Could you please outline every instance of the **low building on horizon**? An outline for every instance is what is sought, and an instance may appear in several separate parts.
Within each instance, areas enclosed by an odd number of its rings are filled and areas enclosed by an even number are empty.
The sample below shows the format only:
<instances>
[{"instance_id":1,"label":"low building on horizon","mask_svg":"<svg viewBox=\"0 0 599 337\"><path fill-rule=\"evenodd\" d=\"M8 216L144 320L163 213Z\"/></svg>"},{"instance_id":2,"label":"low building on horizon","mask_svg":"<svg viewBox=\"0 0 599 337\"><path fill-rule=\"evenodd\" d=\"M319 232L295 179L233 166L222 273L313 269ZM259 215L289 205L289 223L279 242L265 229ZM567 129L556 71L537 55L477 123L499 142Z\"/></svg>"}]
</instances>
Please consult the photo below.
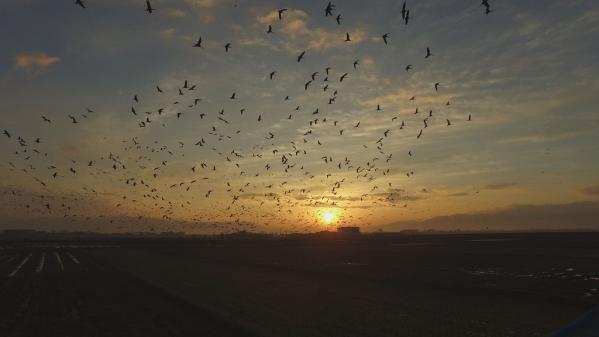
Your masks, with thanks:
<instances>
[{"instance_id":1,"label":"low building on horizon","mask_svg":"<svg viewBox=\"0 0 599 337\"><path fill-rule=\"evenodd\" d=\"M337 232L339 233L348 234L361 234L360 229L360 227L356 226L342 226L337 228Z\"/></svg>"}]
</instances>

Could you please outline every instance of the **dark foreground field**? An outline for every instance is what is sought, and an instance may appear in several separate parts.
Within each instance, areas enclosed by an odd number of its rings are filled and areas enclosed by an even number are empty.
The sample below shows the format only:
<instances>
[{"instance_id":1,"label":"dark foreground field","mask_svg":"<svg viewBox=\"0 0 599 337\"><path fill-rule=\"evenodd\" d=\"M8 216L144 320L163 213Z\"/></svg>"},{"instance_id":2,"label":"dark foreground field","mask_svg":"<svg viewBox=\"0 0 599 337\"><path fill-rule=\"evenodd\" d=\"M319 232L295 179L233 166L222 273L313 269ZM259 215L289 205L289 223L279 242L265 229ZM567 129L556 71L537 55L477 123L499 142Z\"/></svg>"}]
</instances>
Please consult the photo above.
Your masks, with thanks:
<instances>
[{"instance_id":1,"label":"dark foreground field","mask_svg":"<svg viewBox=\"0 0 599 337\"><path fill-rule=\"evenodd\" d=\"M209 240L191 239L137 239L48 242L28 242L0 241L0 336L294 336L474 336L501 336L546 337L599 303L599 234L540 234L417 236L371 235L354 238L332 235L278 239Z\"/></svg>"}]
</instances>

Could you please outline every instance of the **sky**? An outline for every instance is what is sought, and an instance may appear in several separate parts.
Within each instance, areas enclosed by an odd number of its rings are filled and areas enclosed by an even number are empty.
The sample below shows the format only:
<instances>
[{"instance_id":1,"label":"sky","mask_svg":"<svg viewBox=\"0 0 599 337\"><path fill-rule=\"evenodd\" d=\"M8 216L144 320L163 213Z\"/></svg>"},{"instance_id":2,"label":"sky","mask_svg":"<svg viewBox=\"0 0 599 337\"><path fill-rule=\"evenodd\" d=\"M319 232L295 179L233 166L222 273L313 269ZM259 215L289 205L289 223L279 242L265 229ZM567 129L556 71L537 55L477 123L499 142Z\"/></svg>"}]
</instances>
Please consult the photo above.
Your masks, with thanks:
<instances>
[{"instance_id":1,"label":"sky","mask_svg":"<svg viewBox=\"0 0 599 337\"><path fill-rule=\"evenodd\" d=\"M402 1L334 1L333 16L324 16L328 1L152 0L153 13L147 13L145 1L86 0L83 8L70 1L4 0L0 4L0 102L0 154L0 228L111 232L182 231L188 233L223 233L243 230L280 233L330 230L341 225L358 225L366 231L411 229L482 230L599 229L599 46L599 4L591 1L489 1L492 11L487 15L479 1L408 1L409 21L402 19ZM193 47L201 36L201 47Z\"/></svg>"}]
</instances>

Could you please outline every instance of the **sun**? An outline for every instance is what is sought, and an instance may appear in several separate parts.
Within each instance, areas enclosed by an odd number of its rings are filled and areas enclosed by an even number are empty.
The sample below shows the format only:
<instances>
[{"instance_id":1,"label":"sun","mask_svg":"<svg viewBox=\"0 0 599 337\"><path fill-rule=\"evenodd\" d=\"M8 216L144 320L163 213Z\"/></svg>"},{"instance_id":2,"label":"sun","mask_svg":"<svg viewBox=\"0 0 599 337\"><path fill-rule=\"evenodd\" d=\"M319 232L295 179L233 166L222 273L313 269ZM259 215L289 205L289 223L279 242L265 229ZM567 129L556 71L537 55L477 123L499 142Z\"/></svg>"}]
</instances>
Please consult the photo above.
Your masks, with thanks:
<instances>
[{"instance_id":1,"label":"sun","mask_svg":"<svg viewBox=\"0 0 599 337\"><path fill-rule=\"evenodd\" d=\"M328 211L324 213L323 212L322 219L325 224L329 224L333 222L334 222L335 218L335 214L329 211Z\"/></svg>"}]
</instances>

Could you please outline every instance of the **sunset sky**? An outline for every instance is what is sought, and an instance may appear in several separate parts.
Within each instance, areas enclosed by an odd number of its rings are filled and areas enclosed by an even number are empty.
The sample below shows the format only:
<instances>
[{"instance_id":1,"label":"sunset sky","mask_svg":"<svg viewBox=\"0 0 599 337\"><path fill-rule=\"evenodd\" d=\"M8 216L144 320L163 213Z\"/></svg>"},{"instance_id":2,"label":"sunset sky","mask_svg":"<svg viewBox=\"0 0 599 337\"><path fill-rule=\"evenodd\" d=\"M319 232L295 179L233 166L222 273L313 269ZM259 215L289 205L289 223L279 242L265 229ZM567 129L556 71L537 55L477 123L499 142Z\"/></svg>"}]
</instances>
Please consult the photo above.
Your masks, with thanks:
<instances>
[{"instance_id":1,"label":"sunset sky","mask_svg":"<svg viewBox=\"0 0 599 337\"><path fill-rule=\"evenodd\" d=\"M521 229L599 228L599 3L591 1L490 1L493 10L488 16L479 1L407 1L410 18L407 26L401 17L402 1L338 0L332 16L325 17L327 1L151 0L155 13L146 13L144 0L85 0L85 10L71 1L7 0L0 2L0 131L10 133L0 135L1 228L31 228L51 230L137 231L211 233L247 230L270 232L301 232L333 229L340 225L360 225L365 231L413 228L514 230ZM202 36L202 48L192 47ZM278 9L287 8L279 21ZM387 45L381 36L389 32Z\"/></svg>"}]
</instances>

